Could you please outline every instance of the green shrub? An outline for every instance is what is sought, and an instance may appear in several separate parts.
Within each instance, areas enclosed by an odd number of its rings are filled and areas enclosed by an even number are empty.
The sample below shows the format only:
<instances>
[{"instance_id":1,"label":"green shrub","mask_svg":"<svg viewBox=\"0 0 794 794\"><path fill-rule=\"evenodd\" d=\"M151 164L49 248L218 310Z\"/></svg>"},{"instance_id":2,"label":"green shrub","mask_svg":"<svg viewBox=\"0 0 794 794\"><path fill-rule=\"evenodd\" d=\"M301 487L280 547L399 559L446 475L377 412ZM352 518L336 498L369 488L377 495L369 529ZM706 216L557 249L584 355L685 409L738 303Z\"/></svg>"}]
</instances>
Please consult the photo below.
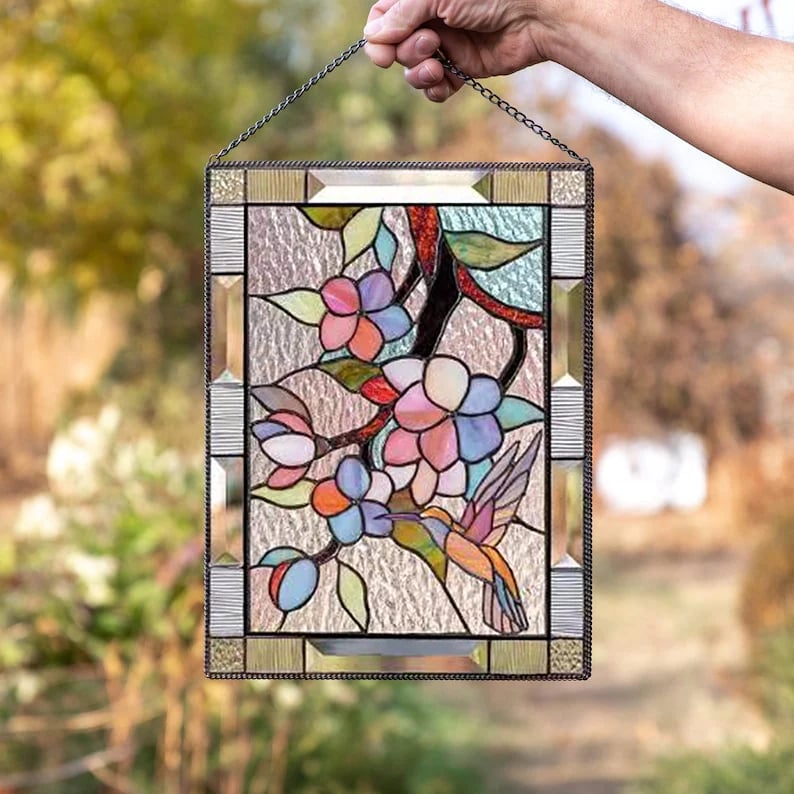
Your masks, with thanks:
<instances>
[{"instance_id":1,"label":"green shrub","mask_svg":"<svg viewBox=\"0 0 794 794\"><path fill-rule=\"evenodd\" d=\"M637 794L791 794L794 790L794 745L781 745L767 752L758 752L748 748L743 748L725 752L713 758L697 754L693 754L666 760L660 764L653 779L639 785L632 790Z\"/></svg>"},{"instance_id":2,"label":"green shrub","mask_svg":"<svg viewBox=\"0 0 794 794\"><path fill-rule=\"evenodd\" d=\"M203 495L201 457L164 448L113 406L104 408L96 419L80 419L65 428L53 442L48 461L50 491L26 501L13 531L0 537L0 584L5 597L0 616L0 791L23 789L38 794L96 794L113 789L146 794L201 794L218 791L247 791L274 794L438 794L482 791L475 727L434 700L428 688L409 682L328 682L208 681L203 672L201 515Z\"/></svg>"}]
</instances>

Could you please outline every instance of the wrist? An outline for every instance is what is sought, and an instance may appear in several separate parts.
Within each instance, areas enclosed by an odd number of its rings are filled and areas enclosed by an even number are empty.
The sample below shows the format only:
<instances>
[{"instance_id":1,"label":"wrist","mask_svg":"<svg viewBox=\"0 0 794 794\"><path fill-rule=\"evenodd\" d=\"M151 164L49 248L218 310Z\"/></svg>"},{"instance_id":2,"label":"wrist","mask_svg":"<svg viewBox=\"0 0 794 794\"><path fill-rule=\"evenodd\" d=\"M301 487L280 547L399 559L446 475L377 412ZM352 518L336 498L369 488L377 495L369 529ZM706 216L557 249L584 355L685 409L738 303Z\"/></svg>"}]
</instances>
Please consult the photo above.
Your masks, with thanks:
<instances>
[{"instance_id":1,"label":"wrist","mask_svg":"<svg viewBox=\"0 0 794 794\"><path fill-rule=\"evenodd\" d=\"M523 0L531 6L531 13L534 21L533 30L533 39L538 50L544 59L564 64L567 46L580 29L585 5L579 0Z\"/></svg>"}]
</instances>

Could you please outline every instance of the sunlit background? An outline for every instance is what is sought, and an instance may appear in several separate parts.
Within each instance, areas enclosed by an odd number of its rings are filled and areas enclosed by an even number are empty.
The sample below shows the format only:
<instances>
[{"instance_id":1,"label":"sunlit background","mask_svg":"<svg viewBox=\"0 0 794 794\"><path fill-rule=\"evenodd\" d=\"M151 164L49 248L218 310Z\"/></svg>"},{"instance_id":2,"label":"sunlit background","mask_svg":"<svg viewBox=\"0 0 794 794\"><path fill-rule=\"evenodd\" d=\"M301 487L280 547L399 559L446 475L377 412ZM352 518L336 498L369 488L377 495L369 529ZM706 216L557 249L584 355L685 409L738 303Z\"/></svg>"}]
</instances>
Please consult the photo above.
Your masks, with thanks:
<instances>
[{"instance_id":1,"label":"sunlit background","mask_svg":"<svg viewBox=\"0 0 794 794\"><path fill-rule=\"evenodd\" d=\"M202 177L206 158L358 36L368 7L364 0L183 0L5 0L0 28L0 355L0 528L0 792L439 794L463 792L574 794L790 794L794 789L794 270L794 198L756 184L691 148L559 67L547 64L498 84L498 89L592 160L596 170L596 472L594 673L590 682L506 683L206 682L202 672ZM383 73L359 55L239 151L247 159L549 160L557 153L468 90L444 106L429 105L404 85L399 68ZM794 37L794 4L783 0L746 3L703 0L682 5L764 35Z\"/></svg>"}]
</instances>

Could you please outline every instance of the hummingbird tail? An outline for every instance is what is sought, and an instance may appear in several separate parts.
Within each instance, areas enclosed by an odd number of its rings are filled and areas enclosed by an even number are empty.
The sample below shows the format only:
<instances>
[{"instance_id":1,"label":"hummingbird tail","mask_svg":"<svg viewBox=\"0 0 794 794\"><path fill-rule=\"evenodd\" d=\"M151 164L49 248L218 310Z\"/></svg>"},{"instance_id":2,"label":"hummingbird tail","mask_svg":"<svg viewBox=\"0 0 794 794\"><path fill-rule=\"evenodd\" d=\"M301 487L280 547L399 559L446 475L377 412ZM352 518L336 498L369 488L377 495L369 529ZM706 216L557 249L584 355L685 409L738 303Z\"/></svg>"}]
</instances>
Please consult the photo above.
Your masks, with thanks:
<instances>
[{"instance_id":1,"label":"hummingbird tail","mask_svg":"<svg viewBox=\"0 0 794 794\"><path fill-rule=\"evenodd\" d=\"M512 595L501 577L497 574L494 578L494 582L483 584L483 619L485 624L501 634L514 634L528 629L528 622L526 614L520 599Z\"/></svg>"}]
</instances>

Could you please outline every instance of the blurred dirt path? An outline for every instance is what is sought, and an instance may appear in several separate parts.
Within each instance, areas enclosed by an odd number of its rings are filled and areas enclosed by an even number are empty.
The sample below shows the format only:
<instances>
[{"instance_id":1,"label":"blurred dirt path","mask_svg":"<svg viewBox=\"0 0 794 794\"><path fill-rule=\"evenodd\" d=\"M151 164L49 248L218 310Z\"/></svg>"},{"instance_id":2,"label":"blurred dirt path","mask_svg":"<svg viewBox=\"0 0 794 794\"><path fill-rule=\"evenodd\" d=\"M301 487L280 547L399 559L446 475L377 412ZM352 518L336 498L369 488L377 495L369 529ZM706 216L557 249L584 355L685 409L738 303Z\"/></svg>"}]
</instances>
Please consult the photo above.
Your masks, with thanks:
<instances>
[{"instance_id":1,"label":"blurred dirt path","mask_svg":"<svg viewBox=\"0 0 794 794\"><path fill-rule=\"evenodd\" d=\"M767 738L764 724L742 694L745 648L743 634L735 616L746 554L743 550L706 548L685 551L664 541L643 552L596 545L593 677L587 682L537 682L441 683L433 686L437 694L465 706L480 723L491 745L492 791L501 794L616 794L651 768L654 758L686 749L708 749L735 742L763 745ZM698 532L697 526L664 517L654 520L657 532Z\"/></svg>"}]
</instances>

